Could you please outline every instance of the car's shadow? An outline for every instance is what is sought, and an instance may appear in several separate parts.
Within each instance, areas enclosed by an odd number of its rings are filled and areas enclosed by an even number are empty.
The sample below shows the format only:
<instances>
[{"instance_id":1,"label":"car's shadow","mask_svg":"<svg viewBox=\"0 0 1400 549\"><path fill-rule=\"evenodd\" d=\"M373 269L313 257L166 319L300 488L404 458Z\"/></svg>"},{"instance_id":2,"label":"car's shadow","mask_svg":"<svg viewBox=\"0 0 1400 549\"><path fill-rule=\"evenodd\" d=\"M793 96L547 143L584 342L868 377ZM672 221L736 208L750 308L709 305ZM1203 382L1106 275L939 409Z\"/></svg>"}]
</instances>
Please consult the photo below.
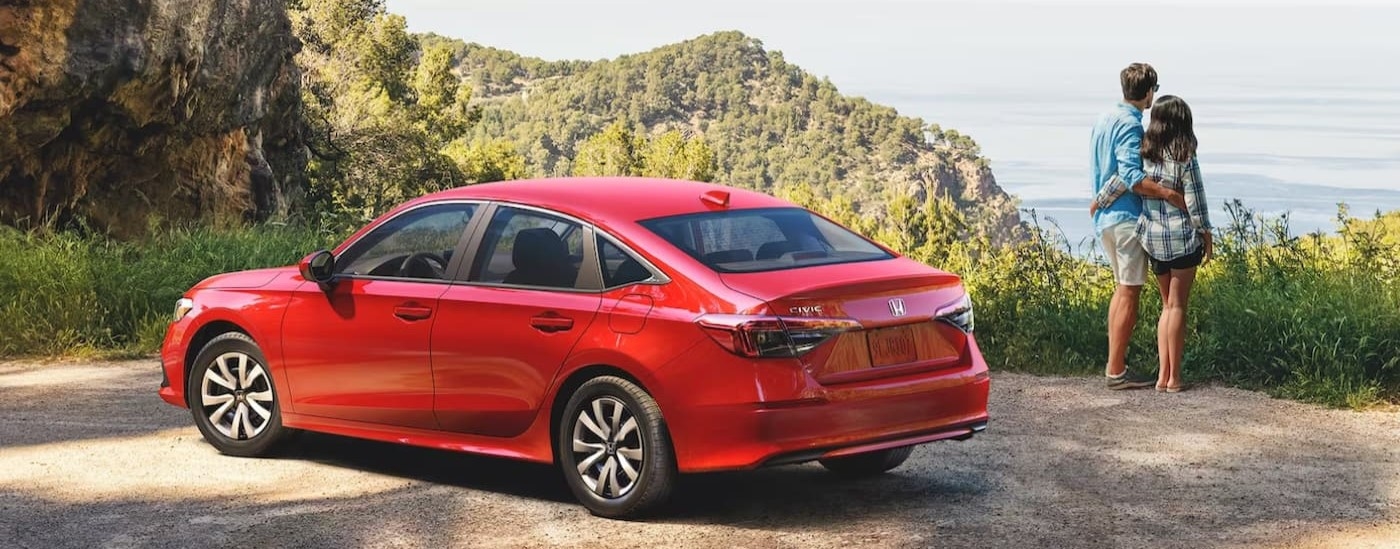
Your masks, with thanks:
<instances>
[{"instance_id":1,"label":"car's shadow","mask_svg":"<svg viewBox=\"0 0 1400 549\"><path fill-rule=\"evenodd\" d=\"M507 459L358 439L306 431L279 454L279 458L301 460L431 483L557 502L573 502L573 498L560 472L554 466Z\"/></svg>"},{"instance_id":2,"label":"car's shadow","mask_svg":"<svg viewBox=\"0 0 1400 549\"><path fill-rule=\"evenodd\" d=\"M946 470L930 470L912 462L888 473L866 478L848 479L830 473L814 462L755 470L684 476L675 498L658 520L691 523L743 524L778 528L822 526L838 527L860 519L906 513L915 505L936 513L938 507L977 498L993 489L982 473L965 474Z\"/></svg>"},{"instance_id":3,"label":"car's shadow","mask_svg":"<svg viewBox=\"0 0 1400 549\"><path fill-rule=\"evenodd\" d=\"M846 479L829 473L817 464L792 465L747 471L682 475L669 503L645 519L651 522L763 525L773 527L802 527L907 510L913 500L928 500L954 504L993 490L982 473L944 470L915 465L922 447L905 466L883 475L861 479ZM430 483L575 506L579 513L587 513L573 496L557 466L306 432L280 456Z\"/></svg>"}]
</instances>

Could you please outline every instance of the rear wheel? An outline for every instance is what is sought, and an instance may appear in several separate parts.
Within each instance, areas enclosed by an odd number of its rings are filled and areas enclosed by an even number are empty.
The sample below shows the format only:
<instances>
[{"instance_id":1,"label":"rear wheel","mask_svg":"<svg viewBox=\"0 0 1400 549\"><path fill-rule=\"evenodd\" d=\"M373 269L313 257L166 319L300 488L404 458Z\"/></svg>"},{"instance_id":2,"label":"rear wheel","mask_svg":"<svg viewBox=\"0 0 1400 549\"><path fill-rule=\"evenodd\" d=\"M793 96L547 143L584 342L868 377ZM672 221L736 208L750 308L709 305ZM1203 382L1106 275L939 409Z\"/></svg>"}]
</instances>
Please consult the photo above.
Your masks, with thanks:
<instances>
[{"instance_id":1,"label":"rear wheel","mask_svg":"<svg viewBox=\"0 0 1400 549\"><path fill-rule=\"evenodd\" d=\"M577 389L566 405L556 436L557 452L566 480L577 499L595 515L613 518L636 517L654 509L669 497L677 476L672 449L658 405L641 387L621 377L603 376L589 380Z\"/></svg>"},{"instance_id":2,"label":"rear wheel","mask_svg":"<svg viewBox=\"0 0 1400 549\"><path fill-rule=\"evenodd\" d=\"M263 456L270 453L292 433L291 429L284 428L281 422L279 397L262 352L249 336L235 331L217 336L206 344L194 361L186 393L196 425L205 439L223 454L247 457Z\"/></svg>"},{"instance_id":3,"label":"rear wheel","mask_svg":"<svg viewBox=\"0 0 1400 549\"><path fill-rule=\"evenodd\" d=\"M830 471L838 475L852 478L867 477L881 474L897 467L904 463L912 454L913 446L882 450L842 457L819 460L821 464Z\"/></svg>"}]
</instances>

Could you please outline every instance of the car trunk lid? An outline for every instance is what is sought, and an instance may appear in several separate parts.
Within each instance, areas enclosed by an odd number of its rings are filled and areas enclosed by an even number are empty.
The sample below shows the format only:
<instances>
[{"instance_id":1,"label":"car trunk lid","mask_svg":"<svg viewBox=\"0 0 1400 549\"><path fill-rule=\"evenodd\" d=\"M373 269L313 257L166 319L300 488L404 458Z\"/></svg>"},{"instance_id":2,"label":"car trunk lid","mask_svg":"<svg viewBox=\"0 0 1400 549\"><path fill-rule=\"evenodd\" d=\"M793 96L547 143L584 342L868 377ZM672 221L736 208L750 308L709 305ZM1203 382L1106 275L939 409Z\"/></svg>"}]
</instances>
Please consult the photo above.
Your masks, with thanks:
<instances>
[{"instance_id":1,"label":"car trunk lid","mask_svg":"<svg viewBox=\"0 0 1400 549\"><path fill-rule=\"evenodd\" d=\"M820 383L836 383L871 379L963 365L967 341L965 333L951 323L940 321L962 302L966 294L959 277L901 258L895 260L835 265L756 273L733 273L720 275L727 286L767 302L771 314L787 318L843 318L858 321L861 329L844 332L802 356L803 363Z\"/></svg>"}]
</instances>

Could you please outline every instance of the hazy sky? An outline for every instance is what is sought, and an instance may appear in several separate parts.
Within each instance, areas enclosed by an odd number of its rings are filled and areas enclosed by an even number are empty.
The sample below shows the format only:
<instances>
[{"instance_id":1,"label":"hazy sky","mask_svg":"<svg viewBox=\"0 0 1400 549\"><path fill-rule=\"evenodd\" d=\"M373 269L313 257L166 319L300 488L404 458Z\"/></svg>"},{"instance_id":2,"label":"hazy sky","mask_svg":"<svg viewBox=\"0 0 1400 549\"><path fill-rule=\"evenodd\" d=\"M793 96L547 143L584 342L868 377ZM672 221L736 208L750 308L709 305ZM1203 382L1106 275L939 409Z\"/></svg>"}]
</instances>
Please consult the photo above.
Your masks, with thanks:
<instances>
[{"instance_id":1,"label":"hazy sky","mask_svg":"<svg viewBox=\"0 0 1400 549\"><path fill-rule=\"evenodd\" d=\"M967 133L978 141L1003 187L1042 209L1058 208L1066 223L1088 223L1080 202L1089 194L1088 131L1095 116L1118 100L1118 70L1133 61L1151 62L1161 74L1162 93L1186 97L1195 112L1205 174L1217 199L1237 197L1270 209L1305 214L1309 229L1330 224L1337 200L1348 200L1360 208L1400 208L1400 193L1339 199L1334 189L1400 189L1400 6L1400 2L1177 1L1051 2L900 0L600 0L388 0L389 10L405 15L412 31L431 31L550 60L612 58L722 30L741 30L813 74L830 78L843 93L864 96L913 116ZM1087 233L1087 225L1066 228L1068 234Z\"/></svg>"},{"instance_id":2,"label":"hazy sky","mask_svg":"<svg viewBox=\"0 0 1400 549\"><path fill-rule=\"evenodd\" d=\"M910 90L943 93L1009 88L1078 91L1089 81L1116 92L1116 70L1127 62L1146 59L1162 71L1164 86L1227 86L1242 74L1252 83L1262 74L1275 74L1280 83L1400 88L1400 32L1400 2L1165 1L1057 2L866 0L614 0L592 1L532 0L388 0L388 8L407 17L411 30L440 33L548 59L598 59L639 51L720 30L739 30L755 37L809 71L830 78L844 91L861 94Z\"/></svg>"}]
</instances>

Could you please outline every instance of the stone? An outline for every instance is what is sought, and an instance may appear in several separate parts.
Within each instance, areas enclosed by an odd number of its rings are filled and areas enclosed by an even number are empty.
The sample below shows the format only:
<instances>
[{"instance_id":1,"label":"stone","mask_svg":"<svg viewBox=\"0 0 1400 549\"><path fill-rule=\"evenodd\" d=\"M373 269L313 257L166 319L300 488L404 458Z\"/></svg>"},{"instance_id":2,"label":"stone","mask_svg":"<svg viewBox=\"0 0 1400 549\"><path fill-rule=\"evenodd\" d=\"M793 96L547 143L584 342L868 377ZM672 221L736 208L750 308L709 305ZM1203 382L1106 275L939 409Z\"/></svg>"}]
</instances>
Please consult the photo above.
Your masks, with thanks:
<instances>
[{"instance_id":1,"label":"stone","mask_svg":"<svg viewBox=\"0 0 1400 549\"><path fill-rule=\"evenodd\" d=\"M136 237L158 222L176 223L194 220L221 223L264 219L287 210L285 196L304 185L307 156L300 123L300 73L292 58L301 46L292 31L283 0L0 0L0 222L23 227L81 225L119 237Z\"/></svg>"}]
</instances>

